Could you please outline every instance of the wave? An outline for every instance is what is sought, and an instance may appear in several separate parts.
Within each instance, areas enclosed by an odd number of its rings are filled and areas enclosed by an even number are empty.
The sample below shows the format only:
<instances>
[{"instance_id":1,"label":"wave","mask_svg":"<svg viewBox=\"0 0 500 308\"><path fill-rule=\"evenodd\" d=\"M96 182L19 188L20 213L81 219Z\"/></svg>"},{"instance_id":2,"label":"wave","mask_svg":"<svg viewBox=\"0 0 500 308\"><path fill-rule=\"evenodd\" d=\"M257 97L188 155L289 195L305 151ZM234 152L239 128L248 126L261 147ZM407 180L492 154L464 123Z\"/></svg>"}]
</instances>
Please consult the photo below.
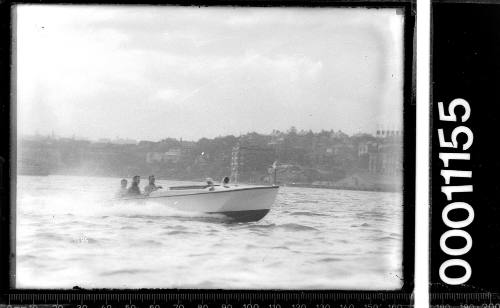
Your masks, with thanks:
<instances>
[{"instance_id":1,"label":"wave","mask_svg":"<svg viewBox=\"0 0 500 308\"><path fill-rule=\"evenodd\" d=\"M151 272L151 270L137 269L125 269L121 270L107 271L99 274L102 276L106 276L121 275L134 275L140 273L144 273Z\"/></svg>"},{"instance_id":2,"label":"wave","mask_svg":"<svg viewBox=\"0 0 500 308\"><path fill-rule=\"evenodd\" d=\"M150 239L148 240L144 240L140 243L143 245L161 245L162 243L158 241Z\"/></svg>"},{"instance_id":3,"label":"wave","mask_svg":"<svg viewBox=\"0 0 500 308\"><path fill-rule=\"evenodd\" d=\"M272 247L272 249L276 249L287 250L292 250L288 247L284 246L274 246L276 247Z\"/></svg>"},{"instance_id":4,"label":"wave","mask_svg":"<svg viewBox=\"0 0 500 308\"><path fill-rule=\"evenodd\" d=\"M328 258L323 258L316 261L323 262L335 262L342 261L342 259L341 258L327 257Z\"/></svg>"},{"instance_id":5,"label":"wave","mask_svg":"<svg viewBox=\"0 0 500 308\"><path fill-rule=\"evenodd\" d=\"M56 233L46 232L41 232L37 234L37 237L39 237L43 239L52 240L60 242L68 240L66 237Z\"/></svg>"},{"instance_id":6,"label":"wave","mask_svg":"<svg viewBox=\"0 0 500 308\"><path fill-rule=\"evenodd\" d=\"M171 208L151 200L142 200L141 204L135 203L120 203L104 200L103 195L84 193L60 193L52 195L41 195L37 196L31 195L20 195L18 199L18 208L21 215L31 216L35 215L52 216L62 216L95 217L106 218L119 216L144 218L147 217L153 218L164 217L210 217L214 218L223 215L215 215L199 212L184 211Z\"/></svg>"},{"instance_id":7,"label":"wave","mask_svg":"<svg viewBox=\"0 0 500 308\"><path fill-rule=\"evenodd\" d=\"M293 212L289 215L296 216L321 216L326 217L330 215L316 213L312 212L300 211L298 212Z\"/></svg>"},{"instance_id":8,"label":"wave","mask_svg":"<svg viewBox=\"0 0 500 308\"><path fill-rule=\"evenodd\" d=\"M280 225L277 227L282 228L287 230L296 231L319 231L316 228L300 224L292 223L288 223L286 224Z\"/></svg>"},{"instance_id":9,"label":"wave","mask_svg":"<svg viewBox=\"0 0 500 308\"><path fill-rule=\"evenodd\" d=\"M391 236L383 236L385 237L380 237L376 239L380 241L385 241L398 240L398 238Z\"/></svg>"},{"instance_id":10,"label":"wave","mask_svg":"<svg viewBox=\"0 0 500 308\"><path fill-rule=\"evenodd\" d=\"M276 229L282 229L290 231L319 231L316 228L304 225L302 224L294 223L276 224L273 223L269 224L258 224L252 225L245 227L251 230L257 230Z\"/></svg>"},{"instance_id":11,"label":"wave","mask_svg":"<svg viewBox=\"0 0 500 308\"><path fill-rule=\"evenodd\" d=\"M317 200L293 200L290 202L295 203L307 205L312 204L317 204L321 202Z\"/></svg>"},{"instance_id":12,"label":"wave","mask_svg":"<svg viewBox=\"0 0 500 308\"><path fill-rule=\"evenodd\" d=\"M368 223L364 223L357 225L358 224L353 224L349 226L351 227L369 227L372 225Z\"/></svg>"},{"instance_id":13,"label":"wave","mask_svg":"<svg viewBox=\"0 0 500 308\"><path fill-rule=\"evenodd\" d=\"M175 231L164 232L160 235L181 235L196 234L195 232L191 232L178 230L173 230Z\"/></svg>"}]
</instances>

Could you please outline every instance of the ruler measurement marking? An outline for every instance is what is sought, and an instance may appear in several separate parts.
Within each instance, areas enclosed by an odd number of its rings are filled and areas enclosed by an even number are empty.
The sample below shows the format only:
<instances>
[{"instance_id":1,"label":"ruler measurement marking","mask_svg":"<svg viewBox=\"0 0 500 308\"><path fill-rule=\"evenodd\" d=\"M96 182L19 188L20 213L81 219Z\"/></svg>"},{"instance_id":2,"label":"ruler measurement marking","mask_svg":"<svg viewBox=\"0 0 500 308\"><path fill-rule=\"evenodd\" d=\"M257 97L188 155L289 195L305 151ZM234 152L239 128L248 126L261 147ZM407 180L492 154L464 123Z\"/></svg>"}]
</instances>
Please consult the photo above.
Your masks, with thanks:
<instances>
[{"instance_id":1,"label":"ruler measurement marking","mask_svg":"<svg viewBox=\"0 0 500 308\"><path fill-rule=\"evenodd\" d=\"M107 306L111 304L116 308L113 303L128 303L132 306L137 305L140 299L141 303L147 302L157 305L161 299L169 302L163 303L175 302L184 304L184 308L190 308L191 305L206 305L208 300L209 308L221 308L218 302L232 304L232 308L241 308L240 303L254 305L261 304L261 308L270 308L266 304L282 304L281 308L291 308L283 303L285 299L289 302L293 302L305 305L309 308L322 308L314 306L320 303L323 305L332 304L329 300L333 300L341 302L361 302L375 304L381 302L388 303L392 302L396 303L400 300L411 300L411 294L378 292L372 293L330 293L322 291L314 293L300 292L283 292L265 291L261 292L247 291L240 293L236 292L224 291L219 293L190 293L186 292L172 293L129 293L125 292L115 293L86 293L80 294L72 292L64 293L20 293L10 294L3 298L8 298L9 305L13 302L29 303L35 305L41 301L45 303L56 302L57 306L78 303L82 305L91 298L95 304L103 300ZM482 300L486 303L493 303L500 300L499 294L484 293L456 294L443 293L434 295L432 300L441 299L445 301L452 299L457 300ZM173 308L171 307L162 305L161 308ZM136 308L149 308L141 305ZM403 308L411 305L404 303ZM210 303L211 298L216 304ZM339 308L334 305L330 308ZM354 306L359 308L364 306Z\"/></svg>"}]
</instances>

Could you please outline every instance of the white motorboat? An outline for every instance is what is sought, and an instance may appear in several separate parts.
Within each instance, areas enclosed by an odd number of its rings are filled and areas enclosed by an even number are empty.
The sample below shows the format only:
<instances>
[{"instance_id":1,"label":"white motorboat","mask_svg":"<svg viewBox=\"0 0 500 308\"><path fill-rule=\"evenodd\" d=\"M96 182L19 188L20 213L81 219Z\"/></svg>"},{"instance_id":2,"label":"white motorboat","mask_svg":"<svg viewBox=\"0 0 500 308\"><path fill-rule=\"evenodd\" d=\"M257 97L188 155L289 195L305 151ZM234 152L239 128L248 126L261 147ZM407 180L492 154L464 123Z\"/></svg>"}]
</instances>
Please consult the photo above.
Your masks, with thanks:
<instances>
[{"instance_id":1,"label":"white motorboat","mask_svg":"<svg viewBox=\"0 0 500 308\"><path fill-rule=\"evenodd\" d=\"M222 214L234 221L242 221L244 222L260 220L269 212L276 198L279 186L264 186L236 185L234 186L196 186L174 187L164 191L160 190L153 192L147 197L124 197L121 201L137 201L141 200L161 203L172 208L183 211L200 212L212 214Z\"/></svg>"}]
</instances>

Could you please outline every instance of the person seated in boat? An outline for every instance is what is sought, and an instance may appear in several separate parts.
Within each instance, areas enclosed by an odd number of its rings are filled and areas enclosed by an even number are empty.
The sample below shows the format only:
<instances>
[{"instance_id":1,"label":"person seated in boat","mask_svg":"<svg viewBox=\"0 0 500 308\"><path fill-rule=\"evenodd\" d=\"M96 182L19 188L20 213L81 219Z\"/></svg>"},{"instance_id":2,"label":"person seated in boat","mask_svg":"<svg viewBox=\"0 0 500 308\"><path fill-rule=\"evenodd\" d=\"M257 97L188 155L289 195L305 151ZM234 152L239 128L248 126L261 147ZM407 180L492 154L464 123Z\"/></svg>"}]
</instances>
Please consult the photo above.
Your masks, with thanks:
<instances>
[{"instance_id":1,"label":"person seated in boat","mask_svg":"<svg viewBox=\"0 0 500 308\"><path fill-rule=\"evenodd\" d=\"M148 196L151 192L155 191L162 188L162 186L157 186L155 183L155 179L154 175L150 175L148 179L149 179L149 183L144 189L144 195Z\"/></svg>"},{"instance_id":2,"label":"person seated in boat","mask_svg":"<svg viewBox=\"0 0 500 308\"><path fill-rule=\"evenodd\" d=\"M128 195L141 195L141 191L139 186L140 180L140 176L137 175L133 177L131 185L128 189L127 194Z\"/></svg>"},{"instance_id":3,"label":"person seated in boat","mask_svg":"<svg viewBox=\"0 0 500 308\"><path fill-rule=\"evenodd\" d=\"M211 178L207 178L206 182L207 182L208 189L209 191L213 191L215 190L213 180Z\"/></svg>"},{"instance_id":4,"label":"person seated in boat","mask_svg":"<svg viewBox=\"0 0 500 308\"><path fill-rule=\"evenodd\" d=\"M225 188L229 188L229 184L228 186L230 179L230 178L226 176L226 178L225 176L222 180L222 186Z\"/></svg>"},{"instance_id":5,"label":"person seated in boat","mask_svg":"<svg viewBox=\"0 0 500 308\"><path fill-rule=\"evenodd\" d=\"M128 181L126 179L122 179L120 183L121 183L121 186L119 191L117 192L116 197L119 198L126 196L128 192L127 187Z\"/></svg>"}]
</instances>

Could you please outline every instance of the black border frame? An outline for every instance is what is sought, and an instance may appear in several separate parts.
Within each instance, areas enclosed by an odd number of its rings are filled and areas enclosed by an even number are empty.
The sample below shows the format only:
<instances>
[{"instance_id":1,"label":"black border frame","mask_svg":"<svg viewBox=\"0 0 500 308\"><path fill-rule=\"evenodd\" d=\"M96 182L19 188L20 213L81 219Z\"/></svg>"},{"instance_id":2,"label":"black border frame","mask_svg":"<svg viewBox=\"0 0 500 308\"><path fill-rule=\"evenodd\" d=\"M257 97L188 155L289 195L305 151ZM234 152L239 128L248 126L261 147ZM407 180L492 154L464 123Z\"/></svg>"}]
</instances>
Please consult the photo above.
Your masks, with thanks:
<instances>
[{"instance_id":1,"label":"black border frame","mask_svg":"<svg viewBox=\"0 0 500 308\"><path fill-rule=\"evenodd\" d=\"M380 294L396 299L403 295L411 296L414 288L415 234L415 188L416 118L416 0L394 0L390 1L368 0L289 0L252 0L248 1L234 0L217 0L173 1L147 0L143 2L135 1L113 0L63 1L44 0L32 1L20 1L0 0L0 106L1 110L0 131L2 148L0 154L0 206L0 294L22 294L26 293L37 294L72 294L75 290L38 290L34 289L24 290L15 288L15 208L9 206L15 199L16 168L15 151L17 142L15 130L16 115L15 100L15 46L15 16L13 7L17 4L59 4L140 5L223 6L255 6L259 7L278 6L305 7L358 7L381 8L403 8L405 21L404 28L404 61L403 142L403 205L403 287L398 291L359 291L317 290L313 291L231 290L230 293L252 294L258 291L262 294L273 293L277 295L284 293L296 292L309 297L323 293L337 295L350 294L357 298ZM225 291L215 290L141 289L142 290L93 289L91 290L78 290L77 293L92 294L99 293L111 294L115 293L146 294L158 293L177 294L181 293L204 294L220 293ZM5 157L5 163L1 163L1 157Z\"/></svg>"}]
</instances>

